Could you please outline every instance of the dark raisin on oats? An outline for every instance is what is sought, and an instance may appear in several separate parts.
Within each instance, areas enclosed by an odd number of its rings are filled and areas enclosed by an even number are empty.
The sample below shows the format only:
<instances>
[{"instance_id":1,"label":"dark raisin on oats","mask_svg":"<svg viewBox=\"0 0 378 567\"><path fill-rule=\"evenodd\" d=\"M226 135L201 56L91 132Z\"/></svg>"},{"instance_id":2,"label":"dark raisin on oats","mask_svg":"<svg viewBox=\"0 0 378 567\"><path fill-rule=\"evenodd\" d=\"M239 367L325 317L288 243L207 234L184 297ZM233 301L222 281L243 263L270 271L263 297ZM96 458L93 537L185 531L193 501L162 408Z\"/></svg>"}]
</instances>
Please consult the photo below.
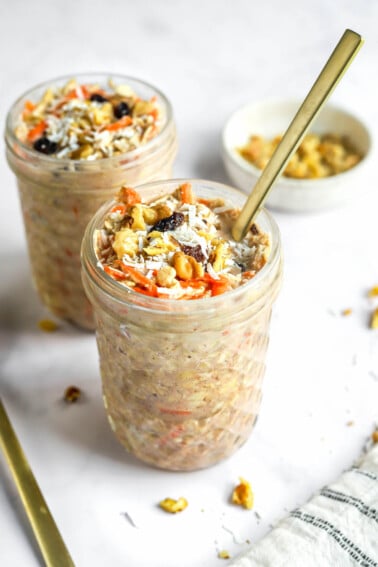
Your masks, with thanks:
<instances>
[{"instance_id":1,"label":"dark raisin on oats","mask_svg":"<svg viewBox=\"0 0 378 567\"><path fill-rule=\"evenodd\" d=\"M123 101L118 104L118 105L114 107L114 115L119 119L125 116L130 114L131 112L129 105L125 102Z\"/></svg>"},{"instance_id":2,"label":"dark raisin on oats","mask_svg":"<svg viewBox=\"0 0 378 567\"><path fill-rule=\"evenodd\" d=\"M183 252L187 255L188 255L192 257L197 261L201 263L205 261L206 258L200 245L197 245L193 246L181 244L180 247Z\"/></svg>"},{"instance_id":3,"label":"dark raisin on oats","mask_svg":"<svg viewBox=\"0 0 378 567\"><path fill-rule=\"evenodd\" d=\"M258 235L259 233L259 231L256 225L256 224L253 223L250 229L251 233L254 235Z\"/></svg>"},{"instance_id":4,"label":"dark raisin on oats","mask_svg":"<svg viewBox=\"0 0 378 567\"><path fill-rule=\"evenodd\" d=\"M174 212L173 214L156 222L150 230L150 232L155 231L163 232L171 230L175 230L177 227L181 226L184 222L184 214L178 212Z\"/></svg>"},{"instance_id":5,"label":"dark raisin on oats","mask_svg":"<svg viewBox=\"0 0 378 567\"><path fill-rule=\"evenodd\" d=\"M56 152L57 148L57 143L54 142L50 140L45 136L43 136L35 141L33 145L34 149L39 152L48 155L50 155Z\"/></svg>"},{"instance_id":6,"label":"dark raisin on oats","mask_svg":"<svg viewBox=\"0 0 378 567\"><path fill-rule=\"evenodd\" d=\"M92 95L91 93L90 99L91 101L96 102L103 103L107 101L108 99L104 97L104 96L99 93L93 93Z\"/></svg>"}]
</instances>

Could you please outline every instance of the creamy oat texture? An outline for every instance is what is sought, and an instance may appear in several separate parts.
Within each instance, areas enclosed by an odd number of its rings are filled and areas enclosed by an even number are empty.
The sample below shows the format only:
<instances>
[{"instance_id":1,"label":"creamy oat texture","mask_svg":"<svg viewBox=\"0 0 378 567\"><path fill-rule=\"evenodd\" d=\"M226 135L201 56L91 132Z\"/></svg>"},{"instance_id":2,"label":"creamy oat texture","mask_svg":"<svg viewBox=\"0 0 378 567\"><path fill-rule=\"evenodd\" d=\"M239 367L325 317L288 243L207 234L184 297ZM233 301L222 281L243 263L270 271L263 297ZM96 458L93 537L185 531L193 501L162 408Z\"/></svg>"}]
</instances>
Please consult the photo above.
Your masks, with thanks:
<instances>
[{"instance_id":1,"label":"creamy oat texture","mask_svg":"<svg viewBox=\"0 0 378 567\"><path fill-rule=\"evenodd\" d=\"M121 192L121 202L115 203L100 223L89 227L84 241L83 266L84 285L95 312L104 401L111 427L125 448L139 458L155 466L172 470L191 470L209 466L231 455L249 436L259 410L271 308L280 284L281 264L277 249L265 266L268 236L262 231L254 229L247 237L260 245L241 254L230 248L223 258L224 262L217 266L212 239L219 238L225 242L230 220L238 209L227 204L227 198L194 198L194 203L183 203L192 195L188 187L172 187L171 195L146 204L146 210L167 205L166 217L155 219L147 227L135 228L138 237L135 248L132 239L118 241L116 235L130 227L133 210L141 211L136 195L127 191ZM182 279L176 270L175 281L163 288L157 282L159 271L167 264L172 267L176 249L150 255L151 251L167 245L164 234L188 255L188 246L196 247L201 244L195 237L183 240L189 229L211 235L196 252L196 261L203 267L197 278ZM182 224L174 229L170 223L174 211L185 216ZM97 259L87 263L86 249L97 250ZM243 274L259 267L260 272L243 280ZM158 262L157 255L164 266L152 266L149 262ZM238 266L234 260L245 262Z\"/></svg>"}]
</instances>

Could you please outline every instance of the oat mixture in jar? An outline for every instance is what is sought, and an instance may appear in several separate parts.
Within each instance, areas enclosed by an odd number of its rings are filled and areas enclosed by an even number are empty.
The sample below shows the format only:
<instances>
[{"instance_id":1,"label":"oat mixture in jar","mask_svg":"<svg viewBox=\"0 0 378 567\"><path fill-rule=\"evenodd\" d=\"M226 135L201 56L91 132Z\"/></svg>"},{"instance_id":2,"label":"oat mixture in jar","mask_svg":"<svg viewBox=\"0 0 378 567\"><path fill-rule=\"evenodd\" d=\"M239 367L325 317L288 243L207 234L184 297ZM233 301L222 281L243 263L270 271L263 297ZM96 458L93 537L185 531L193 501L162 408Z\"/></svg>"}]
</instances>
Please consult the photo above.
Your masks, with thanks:
<instances>
[{"instance_id":1,"label":"oat mixture in jar","mask_svg":"<svg viewBox=\"0 0 378 567\"><path fill-rule=\"evenodd\" d=\"M226 204L223 198L203 199L195 197L190 183L183 183L173 193L146 204L132 187L123 187L118 194L116 202L106 219L103 228L96 232L96 247L99 263L108 275L129 288L140 293L162 298L181 299L196 299L218 295L241 285L254 276L265 264L269 255L270 246L269 237L254 224L242 243L235 242L231 236L232 223L240 212L230 204Z\"/></svg>"},{"instance_id":2,"label":"oat mixture in jar","mask_svg":"<svg viewBox=\"0 0 378 567\"><path fill-rule=\"evenodd\" d=\"M155 95L148 100L142 100L129 84L115 84L111 78L105 88L97 83L80 84L76 79L71 79L61 87L53 86L47 88L41 99L34 102L26 99L15 132L18 139L41 153L61 159L97 160L135 150L145 144L159 133L162 123L162 111Z\"/></svg>"},{"instance_id":3,"label":"oat mixture in jar","mask_svg":"<svg viewBox=\"0 0 378 567\"><path fill-rule=\"evenodd\" d=\"M123 184L134 184L170 177L177 148L176 132L170 103L158 89L141 81L129 77L88 74L70 80L66 77L48 82L26 93L13 106L8 114L6 131L7 159L17 178L34 284L42 301L55 315L87 329L94 329L92 308L85 295L80 276L80 246L85 227L96 210Z\"/></svg>"},{"instance_id":4,"label":"oat mixture in jar","mask_svg":"<svg viewBox=\"0 0 378 567\"><path fill-rule=\"evenodd\" d=\"M200 181L184 182L170 181L144 185L140 189L143 196L154 195L143 199L131 187L121 189L117 200L103 207L90 222L83 241L82 257L84 286L95 312L105 408L112 428L124 447L139 458L155 466L172 470L191 470L209 466L229 456L247 440L259 411L272 304L278 292L281 279L281 260L278 230L270 215L264 211L241 244L230 239L230 227L245 197L237 191L216 183Z\"/></svg>"}]
</instances>

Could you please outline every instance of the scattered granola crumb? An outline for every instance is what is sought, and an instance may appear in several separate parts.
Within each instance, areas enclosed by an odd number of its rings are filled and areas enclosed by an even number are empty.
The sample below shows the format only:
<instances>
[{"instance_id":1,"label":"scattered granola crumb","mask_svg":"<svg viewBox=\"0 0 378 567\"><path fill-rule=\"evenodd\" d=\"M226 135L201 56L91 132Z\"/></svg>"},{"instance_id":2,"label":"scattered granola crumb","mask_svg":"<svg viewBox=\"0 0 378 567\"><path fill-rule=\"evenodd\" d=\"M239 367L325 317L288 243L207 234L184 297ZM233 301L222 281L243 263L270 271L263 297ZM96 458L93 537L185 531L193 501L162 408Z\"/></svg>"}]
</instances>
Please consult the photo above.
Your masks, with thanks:
<instances>
[{"instance_id":1,"label":"scattered granola crumb","mask_svg":"<svg viewBox=\"0 0 378 567\"><path fill-rule=\"evenodd\" d=\"M373 329L378 329L378 306L373 312L371 316L370 324L370 328Z\"/></svg>"},{"instance_id":2,"label":"scattered granola crumb","mask_svg":"<svg viewBox=\"0 0 378 567\"><path fill-rule=\"evenodd\" d=\"M378 286L374 286L369 290L368 295L368 297L377 297L378 295Z\"/></svg>"},{"instance_id":3,"label":"scattered granola crumb","mask_svg":"<svg viewBox=\"0 0 378 567\"><path fill-rule=\"evenodd\" d=\"M59 328L57 324L53 321L49 319L43 319L38 322L38 325L39 329L45 332L54 332Z\"/></svg>"},{"instance_id":4,"label":"scattered granola crumb","mask_svg":"<svg viewBox=\"0 0 378 567\"><path fill-rule=\"evenodd\" d=\"M373 443L378 443L378 430L375 430L372 434L372 439Z\"/></svg>"},{"instance_id":5,"label":"scattered granola crumb","mask_svg":"<svg viewBox=\"0 0 378 567\"><path fill-rule=\"evenodd\" d=\"M218 557L222 559L230 559L231 557L228 551L224 550L222 550L218 552Z\"/></svg>"},{"instance_id":6,"label":"scattered granola crumb","mask_svg":"<svg viewBox=\"0 0 378 567\"><path fill-rule=\"evenodd\" d=\"M340 313L344 316L350 316L352 314L352 310L351 308L347 308L345 309Z\"/></svg>"},{"instance_id":7,"label":"scattered granola crumb","mask_svg":"<svg viewBox=\"0 0 378 567\"><path fill-rule=\"evenodd\" d=\"M254 501L254 498L250 483L241 477L240 478L240 483L235 488L232 494L231 500L234 504L242 506L247 509L252 509Z\"/></svg>"},{"instance_id":8,"label":"scattered granola crumb","mask_svg":"<svg viewBox=\"0 0 378 567\"><path fill-rule=\"evenodd\" d=\"M167 512L172 513L177 513L183 511L188 505L188 503L186 499L182 497L181 497L177 500L175 500L171 498L166 498L160 502L159 501L159 506L164 510Z\"/></svg>"},{"instance_id":9,"label":"scattered granola crumb","mask_svg":"<svg viewBox=\"0 0 378 567\"><path fill-rule=\"evenodd\" d=\"M354 426L355 422L353 420L349 420L351 421L346 422L346 425L349 427Z\"/></svg>"},{"instance_id":10,"label":"scattered granola crumb","mask_svg":"<svg viewBox=\"0 0 378 567\"><path fill-rule=\"evenodd\" d=\"M78 401L81 396L81 391L78 387L74 386L69 386L65 391L64 396L64 400L68 403L74 403Z\"/></svg>"},{"instance_id":11,"label":"scattered granola crumb","mask_svg":"<svg viewBox=\"0 0 378 567\"><path fill-rule=\"evenodd\" d=\"M245 543L249 545L251 543L250 539L246 539L245 542Z\"/></svg>"}]
</instances>

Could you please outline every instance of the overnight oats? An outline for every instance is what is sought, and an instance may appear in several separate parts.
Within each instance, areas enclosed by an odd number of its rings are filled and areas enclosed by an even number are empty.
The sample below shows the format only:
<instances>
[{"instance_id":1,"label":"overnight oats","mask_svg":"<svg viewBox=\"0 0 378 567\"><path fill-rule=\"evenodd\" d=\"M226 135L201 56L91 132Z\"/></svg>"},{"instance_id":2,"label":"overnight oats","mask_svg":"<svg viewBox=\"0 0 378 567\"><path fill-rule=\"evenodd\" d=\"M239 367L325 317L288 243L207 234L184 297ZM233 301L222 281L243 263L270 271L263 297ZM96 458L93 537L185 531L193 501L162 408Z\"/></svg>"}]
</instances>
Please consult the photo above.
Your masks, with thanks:
<instances>
[{"instance_id":1,"label":"overnight oats","mask_svg":"<svg viewBox=\"0 0 378 567\"><path fill-rule=\"evenodd\" d=\"M82 259L84 287L94 308L105 406L112 430L127 450L150 465L172 470L191 470L210 466L232 454L249 436L259 411L271 312L281 281L281 252L278 228L269 214L263 210L242 242L238 243L231 238L231 228L246 197L232 188L212 182L171 180L142 185L138 190L123 186L115 200L104 205L89 223L83 240Z\"/></svg>"},{"instance_id":2,"label":"overnight oats","mask_svg":"<svg viewBox=\"0 0 378 567\"><path fill-rule=\"evenodd\" d=\"M170 177L177 148L176 133L170 104L164 95L151 85L129 77L90 74L72 79L65 77L45 83L24 94L12 107L7 118L6 134L7 160L17 178L34 284L42 301L55 315L88 329L94 328L92 309L85 295L80 276L80 249L83 233L89 220L102 204L113 196L117 188L125 184L136 184Z\"/></svg>"}]
</instances>

